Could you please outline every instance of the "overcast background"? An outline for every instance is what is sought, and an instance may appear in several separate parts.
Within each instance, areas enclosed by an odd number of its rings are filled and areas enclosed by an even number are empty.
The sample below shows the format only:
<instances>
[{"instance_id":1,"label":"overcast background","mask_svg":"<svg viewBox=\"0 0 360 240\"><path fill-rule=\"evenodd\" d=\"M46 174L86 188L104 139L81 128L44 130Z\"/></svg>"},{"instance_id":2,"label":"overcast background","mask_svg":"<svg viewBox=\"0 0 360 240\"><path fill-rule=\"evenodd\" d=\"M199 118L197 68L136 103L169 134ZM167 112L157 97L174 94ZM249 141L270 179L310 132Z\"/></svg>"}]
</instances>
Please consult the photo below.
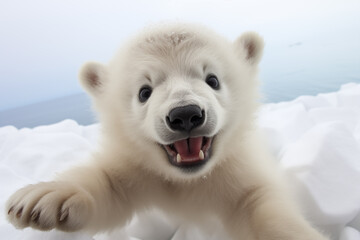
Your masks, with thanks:
<instances>
[{"instance_id":1,"label":"overcast background","mask_svg":"<svg viewBox=\"0 0 360 240\"><path fill-rule=\"evenodd\" d=\"M78 70L83 63L89 60L93 60L107 63L121 43L147 25L163 21L182 21L200 23L208 26L232 40L244 31L251 30L259 32L264 38L266 43L264 57L261 63L261 71L262 89L266 97L263 101L274 102L289 100L301 95L338 90L341 84L349 82L360 82L360 0L333 1L329 0L301 0L296 1L282 0L277 1L187 0L183 1L167 0L116 1L76 0L1 0L0 5L0 125L33 126L55 122L64 118L78 118L69 112L76 112L88 120L88 115L82 115L78 110L88 105L87 99L83 94L77 80ZM32 124L27 124L25 119L31 115L34 119ZM50 119L44 121L38 121L46 116ZM64 105L68 107L72 105L72 110L65 109ZM89 122L77 120L85 125ZM41 102L46 104L35 105Z\"/></svg>"}]
</instances>

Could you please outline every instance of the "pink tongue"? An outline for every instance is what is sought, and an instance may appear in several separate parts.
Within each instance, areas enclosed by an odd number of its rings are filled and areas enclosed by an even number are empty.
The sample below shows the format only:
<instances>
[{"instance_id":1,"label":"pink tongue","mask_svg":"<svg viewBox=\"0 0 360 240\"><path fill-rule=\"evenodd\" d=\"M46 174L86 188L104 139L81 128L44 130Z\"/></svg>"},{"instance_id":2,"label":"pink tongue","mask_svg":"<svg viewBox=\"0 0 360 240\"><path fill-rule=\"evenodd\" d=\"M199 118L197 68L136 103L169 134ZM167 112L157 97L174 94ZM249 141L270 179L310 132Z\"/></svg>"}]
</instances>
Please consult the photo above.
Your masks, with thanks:
<instances>
[{"instance_id":1,"label":"pink tongue","mask_svg":"<svg viewBox=\"0 0 360 240\"><path fill-rule=\"evenodd\" d=\"M204 137L195 137L197 138L193 138L181 140L174 143L174 147L184 160L186 160L186 158L198 158L199 154L199 152L201 149L203 138Z\"/></svg>"}]
</instances>

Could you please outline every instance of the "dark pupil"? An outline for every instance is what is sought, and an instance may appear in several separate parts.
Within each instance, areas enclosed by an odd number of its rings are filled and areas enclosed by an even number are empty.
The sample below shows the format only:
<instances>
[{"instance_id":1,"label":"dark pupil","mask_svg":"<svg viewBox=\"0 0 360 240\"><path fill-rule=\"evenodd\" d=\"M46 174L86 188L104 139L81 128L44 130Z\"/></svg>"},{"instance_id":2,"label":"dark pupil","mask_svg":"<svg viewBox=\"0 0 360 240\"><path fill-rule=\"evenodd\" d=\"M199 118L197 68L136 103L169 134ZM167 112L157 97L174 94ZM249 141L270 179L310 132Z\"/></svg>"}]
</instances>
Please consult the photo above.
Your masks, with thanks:
<instances>
[{"instance_id":1,"label":"dark pupil","mask_svg":"<svg viewBox=\"0 0 360 240\"><path fill-rule=\"evenodd\" d=\"M142 92L142 98L146 98L146 99L150 97L150 93L149 89L144 89Z\"/></svg>"},{"instance_id":2,"label":"dark pupil","mask_svg":"<svg viewBox=\"0 0 360 240\"><path fill-rule=\"evenodd\" d=\"M141 89L139 96L139 98L141 102L145 102L151 95L151 89L147 88L142 88L144 89Z\"/></svg>"},{"instance_id":3,"label":"dark pupil","mask_svg":"<svg viewBox=\"0 0 360 240\"><path fill-rule=\"evenodd\" d=\"M213 88L216 88L214 89L218 88L218 80L214 77L210 77L209 79L208 77L207 84Z\"/></svg>"},{"instance_id":4,"label":"dark pupil","mask_svg":"<svg viewBox=\"0 0 360 240\"><path fill-rule=\"evenodd\" d=\"M217 85L216 79L212 78L209 79L209 83L212 87L216 87Z\"/></svg>"}]
</instances>

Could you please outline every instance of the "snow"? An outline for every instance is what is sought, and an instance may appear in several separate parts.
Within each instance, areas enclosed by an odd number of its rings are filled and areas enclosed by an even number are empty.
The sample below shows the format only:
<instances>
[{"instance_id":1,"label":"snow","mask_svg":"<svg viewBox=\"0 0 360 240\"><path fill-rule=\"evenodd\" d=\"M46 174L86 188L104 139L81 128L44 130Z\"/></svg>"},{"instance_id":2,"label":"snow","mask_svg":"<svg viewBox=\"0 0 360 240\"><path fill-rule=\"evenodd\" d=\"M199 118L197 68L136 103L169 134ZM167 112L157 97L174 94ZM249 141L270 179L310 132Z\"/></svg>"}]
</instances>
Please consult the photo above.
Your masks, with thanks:
<instances>
[{"instance_id":1,"label":"snow","mask_svg":"<svg viewBox=\"0 0 360 240\"><path fill-rule=\"evenodd\" d=\"M338 92L308 96L302 96L290 102L264 105L259 114L259 124L268 139L274 153L281 163L289 182L289 186L296 192L297 199L306 217L310 221L321 231L327 234L334 240L360 240L360 84L351 83L342 86ZM119 239L130 240L206 240L226 239L216 223L212 226L207 226L205 231L184 225L180 225L170 220L159 211L154 210L135 217L133 221L123 229L119 229L111 233L90 236L85 233L65 233L57 231L43 232L30 229L17 230L6 221L4 205L7 198L18 188L27 184L49 180L57 173L85 160L96 147L99 131L99 125L80 126L74 120L66 120L56 124L38 127L31 129L26 128L20 129L10 126L0 128L0 212L0 236L4 236L8 239L56 239L101 240Z\"/></svg>"}]
</instances>

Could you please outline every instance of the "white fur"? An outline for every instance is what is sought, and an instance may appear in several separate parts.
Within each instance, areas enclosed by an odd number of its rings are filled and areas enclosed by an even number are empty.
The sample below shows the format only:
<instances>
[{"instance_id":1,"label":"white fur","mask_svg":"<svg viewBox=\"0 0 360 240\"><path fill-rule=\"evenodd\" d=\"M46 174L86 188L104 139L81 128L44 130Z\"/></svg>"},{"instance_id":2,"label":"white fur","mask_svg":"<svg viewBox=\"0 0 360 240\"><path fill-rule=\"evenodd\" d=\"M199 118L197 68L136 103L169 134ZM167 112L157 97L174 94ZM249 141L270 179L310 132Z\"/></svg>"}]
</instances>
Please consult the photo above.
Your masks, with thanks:
<instances>
[{"instance_id":1,"label":"white fur","mask_svg":"<svg viewBox=\"0 0 360 240\"><path fill-rule=\"evenodd\" d=\"M86 166L76 168L63 174L53 182L28 186L18 191L7 202L7 214L10 222L21 229L29 226L43 230L57 228L66 231L84 230L95 232L107 230L124 224L136 212L152 207L157 207L190 221L198 222L210 217L218 217L232 239L303 240L325 240L301 216L286 190L280 175L265 145L257 135L254 120L258 104L257 79L257 66L262 54L263 40L256 33L245 33L232 43L204 27L184 24L167 24L145 30L126 44L107 66L91 62L84 66L80 74L81 83L93 98L95 108L99 113L103 134L100 151L93 154L93 160ZM212 124L207 133L210 137L215 135L212 155L204 167L195 172L185 172L170 164L160 144L170 144L163 132L173 132L161 123L172 108L195 104L211 113L207 120ZM145 103L140 103L138 98L139 88L148 84L153 90L151 97ZM214 90L204 82L208 73L216 74L220 82L220 90Z\"/></svg>"}]
</instances>

